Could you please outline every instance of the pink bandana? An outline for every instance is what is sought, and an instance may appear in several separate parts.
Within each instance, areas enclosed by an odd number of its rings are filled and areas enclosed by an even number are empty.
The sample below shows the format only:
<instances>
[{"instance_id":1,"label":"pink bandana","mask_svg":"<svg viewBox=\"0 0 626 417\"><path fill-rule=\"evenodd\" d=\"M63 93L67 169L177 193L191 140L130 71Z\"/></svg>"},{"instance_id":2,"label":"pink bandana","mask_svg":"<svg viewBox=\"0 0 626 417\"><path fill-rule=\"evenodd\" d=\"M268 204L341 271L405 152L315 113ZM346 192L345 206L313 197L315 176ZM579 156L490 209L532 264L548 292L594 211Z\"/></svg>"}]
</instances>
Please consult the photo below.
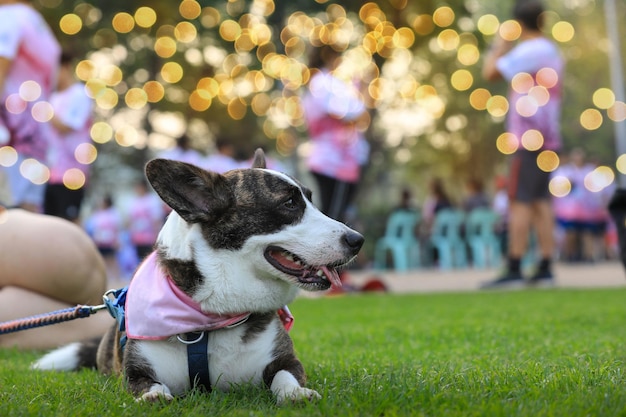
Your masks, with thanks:
<instances>
[{"instance_id":1,"label":"pink bandana","mask_svg":"<svg viewBox=\"0 0 626 417\"><path fill-rule=\"evenodd\" d=\"M244 313L236 315L222 315L203 312L199 304L177 287L159 266L156 260L156 252L152 252L141 264L130 283L127 294L125 316L127 336L132 339L162 340L174 335L191 332L216 330L241 323L249 317L251 313ZM293 326L293 317L285 305L278 313L287 331Z\"/></svg>"}]
</instances>

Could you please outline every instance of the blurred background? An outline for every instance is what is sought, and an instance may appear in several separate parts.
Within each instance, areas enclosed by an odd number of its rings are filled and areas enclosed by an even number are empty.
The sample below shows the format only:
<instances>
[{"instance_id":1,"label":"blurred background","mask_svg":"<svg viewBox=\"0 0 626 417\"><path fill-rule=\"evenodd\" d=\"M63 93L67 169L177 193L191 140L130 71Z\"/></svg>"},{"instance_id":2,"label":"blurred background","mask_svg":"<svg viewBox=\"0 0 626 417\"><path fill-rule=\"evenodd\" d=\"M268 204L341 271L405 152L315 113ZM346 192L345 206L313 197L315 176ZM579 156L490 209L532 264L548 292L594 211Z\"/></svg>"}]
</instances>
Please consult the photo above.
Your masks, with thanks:
<instances>
[{"instance_id":1,"label":"blurred background","mask_svg":"<svg viewBox=\"0 0 626 417\"><path fill-rule=\"evenodd\" d=\"M174 146L177 138L186 131L194 148L205 154L214 153L217 136L228 136L243 160L259 145L296 176L308 182L301 162L307 152L307 135L301 104L302 91L311 75L306 61L310 45L333 44L343 50L345 59L340 70L344 77L359 83L372 117L366 136L372 150L357 197L355 221L368 226L366 233L375 237L383 233L385 216L398 202L401 189L409 189L416 200L421 201L433 176L445 179L451 195L461 195L469 178L478 178L492 191L497 177L506 172L506 157L517 149L502 133L507 108L506 83L488 85L480 76L483 55L495 34L514 40L520 30L510 18L513 1L450 0L446 1L417 0L343 1L282 0L180 1L149 2L130 0L34 0L35 7L42 12L64 48L80 57L75 75L84 82L95 103L95 121L91 130L92 145L89 158L92 165L87 201L105 193L124 193L141 174L145 161ZM626 104L617 100L610 83L608 50L610 46L602 0L547 0L547 34L558 43L566 60L563 118L564 152L580 146L598 166L587 185L597 193L614 184L620 172L626 172L626 159L616 156L614 122L622 122L626 116ZM560 156L555 154L544 160L545 170L554 171L560 164ZM626 22L626 3L617 1L617 21ZM568 192L566 180L554 184L553 193L562 195ZM626 37L623 26L619 28L621 40Z\"/></svg>"}]
</instances>

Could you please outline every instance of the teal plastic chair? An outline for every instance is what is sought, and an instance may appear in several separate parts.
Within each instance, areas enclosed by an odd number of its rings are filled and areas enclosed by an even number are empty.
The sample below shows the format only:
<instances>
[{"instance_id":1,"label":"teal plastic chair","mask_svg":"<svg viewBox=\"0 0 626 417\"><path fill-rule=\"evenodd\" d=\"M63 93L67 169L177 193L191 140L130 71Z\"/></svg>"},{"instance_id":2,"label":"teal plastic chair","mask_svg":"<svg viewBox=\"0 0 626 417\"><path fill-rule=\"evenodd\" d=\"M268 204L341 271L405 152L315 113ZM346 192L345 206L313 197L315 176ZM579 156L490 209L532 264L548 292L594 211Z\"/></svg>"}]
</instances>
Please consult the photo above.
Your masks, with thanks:
<instances>
[{"instance_id":1,"label":"teal plastic chair","mask_svg":"<svg viewBox=\"0 0 626 417\"><path fill-rule=\"evenodd\" d=\"M463 268L467 266L467 250L465 242L462 236L462 229L464 224L465 216L463 211L456 209L447 208L437 212L433 224L430 237L430 244L437 249L439 257L439 265L441 269Z\"/></svg>"},{"instance_id":2,"label":"teal plastic chair","mask_svg":"<svg viewBox=\"0 0 626 417\"><path fill-rule=\"evenodd\" d=\"M420 219L420 216L418 212L406 210L399 210L392 213L389 217L386 224L385 235L377 240L375 247L374 260L375 269L387 269L387 255L390 254L393 269L400 271L406 271L412 268L416 268L421 265L420 260L421 253L420 248L420 244L415 234L416 226Z\"/></svg>"},{"instance_id":3,"label":"teal plastic chair","mask_svg":"<svg viewBox=\"0 0 626 417\"><path fill-rule=\"evenodd\" d=\"M467 243L471 254L473 266L477 268L482 268L499 266L502 260L501 246L498 237L495 233L495 227L498 220L498 214L488 208L475 208L467 215L465 225L465 234Z\"/></svg>"}]
</instances>

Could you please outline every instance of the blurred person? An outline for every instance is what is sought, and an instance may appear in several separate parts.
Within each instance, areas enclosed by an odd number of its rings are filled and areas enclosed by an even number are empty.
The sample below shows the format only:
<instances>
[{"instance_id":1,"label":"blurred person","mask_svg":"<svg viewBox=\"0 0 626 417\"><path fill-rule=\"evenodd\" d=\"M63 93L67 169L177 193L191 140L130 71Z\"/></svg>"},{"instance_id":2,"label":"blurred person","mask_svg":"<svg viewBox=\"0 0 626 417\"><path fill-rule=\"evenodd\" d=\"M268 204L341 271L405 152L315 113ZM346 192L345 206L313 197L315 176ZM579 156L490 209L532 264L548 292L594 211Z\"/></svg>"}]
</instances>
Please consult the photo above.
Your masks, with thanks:
<instances>
[{"instance_id":1,"label":"blurred person","mask_svg":"<svg viewBox=\"0 0 626 417\"><path fill-rule=\"evenodd\" d=\"M433 227L437 213L444 209L454 208L454 205L447 192L443 180L440 178L436 177L431 179L428 185L428 192L423 202L421 212L422 216L422 220L419 225L419 236L425 247L429 247ZM428 254L427 259L432 262L437 263L439 259L439 254L436 248L431 247L431 253Z\"/></svg>"},{"instance_id":2,"label":"blurred person","mask_svg":"<svg viewBox=\"0 0 626 417\"><path fill-rule=\"evenodd\" d=\"M495 180L495 190L491 205L492 210L498 215L498 221L495 227L495 231L500 241L501 251L504 254L508 252L508 220L509 208L508 185L506 177L502 176L497 176Z\"/></svg>"},{"instance_id":3,"label":"blurred person","mask_svg":"<svg viewBox=\"0 0 626 417\"><path fill-rule=\"evenodd\" d=\"M240 165L235 158L235 146L229 138L222 136L218 136L215 142L216 152L210 154L205 157L202 163L201 167L213 172L222 173L235 169L240 168ZM250 164L244 167L249 168Z\"/></svg>"},{"instance_id":4,"label":"blurred person","mask_svg":"<svg viewBox=\"0 0 626 417\"><path fill-rule=\"evenodd\" d=\"M453 207L453 204L445 188L444 182L441 178L435 177L428 183L428 193L422 206L423 229L422 233L428 236L434 222L436 215L440 210Z\"/></svg>"},{"instance_id":5,"label":"blurred person","mask_svg":"<svg viewBox=\"0 0 626 417\"><path fill-rule=\"evenodd\" d=\"M562 80L564 61L555 43L544 36L541 30L545 11L539 0L518 0L513 9L513 17L521 25L521 34L517 42L506 41L497 35L491 48L484 59L483 76L489 81L504 79L510 84L508 100L509 106L506 122L506 130L516 137L521 146L512 157L509 176L509 242L506 271L493 281L483 284L484 288L521 286L526 282L521 272L521 259L527 250L531 228L536 231L540 255L540 262L529 281L531 285L544 284L550 285L553 281L552 260L555 251L554 230L554 216L549 186L550 174L538 168L537 157L543 150L558 151L561 146L560 121ZM516 76L549 93L546 104L539 105L532 95L534 90L529 86L511 85ZM542 143L538 150L524 149L522 139L525 134L533 136Z\"/></svg>"},{"instance_id":6,"label":"blurred person","mask_svg":"<svg viewBox=\"0 0 626 417\"><path fill-rule=\"evenodd\" d=\"M0 148L10 145L17 153L17 161L9 167L0 166L0 172L5 178L8 190L0 194L6 199L0 203L13 207L19 207L35 212L41 211L44 197L44 188L42 174L45 170L38 164L22 165L26 161L33 160L45 164L48 145L46 135L42 132L44 124L39 122L46 116L38 113L36 104L47 101L56 84L61 49L52 31L42 16L32 5L30 1L10 0L0 0Z\"/></svg>"},{"instance_id":7,"label":"blurred person","mask_svg":"<svg viewBox=\"0 0 626 417\"><path fill-rule=\"evenodd\" d=\"M329 45L325 45L313 49L308 66L313 72L302 101L311 147L306 163L309 170L315 179L320 197L320 208L322 212L335 219L345 222L347 209L354 198L361 175L362 168L367 162L369 155L369 145L362 134L369 123L369 115L364 102L356 86L338 77L335 72L341 63L342 54Z\"/></svg>"},{"instance_id":8,"label":"blurred person","mask_svg":"<svg viewBox=\"0 0 626 417\"><path fill-rule=\"evenodd\" d=\"M463 202L463 211L470 212L476 208L484 208L490 206L489 198L484 189L484 185L482 181L476 178L472 178L467 181L466 186L467 194Z\"/></svg>"},{"instance_id":9,"label":"blurred person","mask_svg":"<svg viewBox=\"0 0 626 417\"><path fill-rule=\"evenodd\" d=\"M85 187L89 177L89 165L79 161L81 153L81 145L91 143L90 132L92 121L93 100L85 93L85 85L74 78L74 58L69 52L63 52L61 56L57 90L52 93L50 100L54 113L52 120L47 124L50 143L48 151L48 164L50 168L50 178L46 185L44 201L44 213L64 218L77 223L85 193Z\"/></svg>"},{"instance_id":10,"label":"blurred person","mask_svg":"<svg viewBox=\"0 0 626 417\"><path fill-rule=\"evenodd\" d=\"M162 201L151 189L146 180L140 180L135 184L134 191L135 193L130 202L128 217L128 229L130 236L130 240L136 251L137 260L141 261L146 256L153 251L153 246L160 230L164 222L165 213Z\"/></svg>"},{"instance_id":11,"label":"blurred person","mask_svg":"<svg viewBox=\"0 0 626 417\"><path fill-rule=\"evenodd\" d=\"M554 198L555 213L558 226L562 229L564 235L561 253L563 260L571 262L582 261L595 261L602 257L603 240L609 218L607 206L608 202L606 191L595 192L590 190L586 184L586 179L596 169L597 165L586 161L586 153L580 148L573 148L569 154L567 163L562 164L553 174L553 178L566 178L571 186L568 195Z\"/></svg>"},{"instance_id":12,"label":"blurred person","mask_svg":"<svg viewBox=\"0 0 626 417\"><path fill-rule=\"evenodd\" d=\"M84 227L88 234L92 239L105 261L107 273L110 279L117 280L121 277L117 257L117 252L119 245L123 222L120 214L114 205L113 198L109 195L105 195L99 203L98 207L89 216L86 220Z\"/></svg>"},{"instance_id":13,"label":"blurred person","mask_svg":"<svg viewBox=\"0 0 626 417\"><path fill-rule=\"evenodd\" d=\"M102 297L107 288L107 278L105 264L93 242L80 226L61 218L33 213L20 209L5 209L0 206L0 306L0 323L82 305L98 305L102 303ZM23 349L48 349L83 339L101 336L115 322L105 311L88 318L0 335L0 347L15 347Z\"/></svg>"},{"instance_id":14,"label":"blurred person","mask_svg":"<svg viewBox=\"0 0 626 417\"><path fill-rule=\"evenodd\" d=\"M191 140L187 134L183 134L176 139L176 147L162 151L158 155L159 158L169 159L189 163L198 166L202 166L204 156L192 147Z\"/></svg>"}]
</instances>

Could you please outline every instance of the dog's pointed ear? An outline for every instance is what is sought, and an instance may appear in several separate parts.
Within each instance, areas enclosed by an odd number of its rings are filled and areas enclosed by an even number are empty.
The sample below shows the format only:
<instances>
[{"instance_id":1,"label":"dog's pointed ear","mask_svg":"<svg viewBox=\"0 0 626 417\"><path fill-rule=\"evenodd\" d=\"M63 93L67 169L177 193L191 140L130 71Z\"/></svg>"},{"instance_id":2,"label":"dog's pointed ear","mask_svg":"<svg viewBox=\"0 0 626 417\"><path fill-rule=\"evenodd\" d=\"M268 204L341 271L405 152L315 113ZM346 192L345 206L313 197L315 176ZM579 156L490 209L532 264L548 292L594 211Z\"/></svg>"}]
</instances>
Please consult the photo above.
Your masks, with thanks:
<instances>
[{"instance_id":1,"label":"dog's pointed ear","mask_svg":"<svg viewBox=\"0 0 626 417\"><path fill-rule=\"evenodd\" d=\"M265 157L264 152L261 148L257 148L254 155L254 159L252 164L252 168L260 168L265 169L266 167L266 161Z\"/></svg>"},{"instance_id":2,"label":"dog's pointed ear","mask_svg":"<svg viewBox=\"0 0 626 417\"><path fill-rule=\"evenodd\" d=\"M212 222L233 204L234 197L225 177L219 174L207 171L187 163L164 159L155 159L148 162L145 168L146 177L154 189L164 202L180 215L187 223Z\"/></svg>"}]
</instances>

